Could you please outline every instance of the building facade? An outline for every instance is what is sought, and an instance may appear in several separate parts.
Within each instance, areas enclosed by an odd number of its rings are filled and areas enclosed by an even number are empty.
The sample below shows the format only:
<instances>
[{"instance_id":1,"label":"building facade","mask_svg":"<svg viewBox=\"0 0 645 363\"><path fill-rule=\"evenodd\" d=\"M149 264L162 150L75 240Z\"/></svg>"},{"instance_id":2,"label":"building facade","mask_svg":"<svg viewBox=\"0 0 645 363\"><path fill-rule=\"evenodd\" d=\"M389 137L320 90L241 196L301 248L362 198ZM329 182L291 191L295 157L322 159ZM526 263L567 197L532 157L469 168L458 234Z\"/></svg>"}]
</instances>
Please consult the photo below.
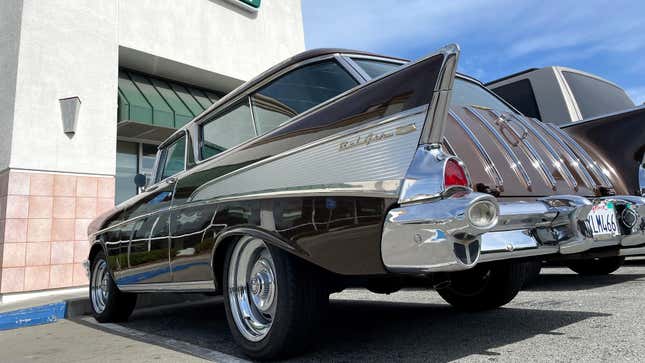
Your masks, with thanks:
<instances>
[{"instance_id":1,"label":"building facade","mask_svg":"<svg viewBox=\"0 0 645 363\"><path fill-rule=\"evenodd\" d=\"M0 166L0 295L85 285L87 281L81 264L87 253L86 228L94 217L136 193L133 177L138 173L150 175L157 144L232 89L272 65L305 49L300 0L261 1L257 0L50 0L6 0L0 2Z\"/></svg>"}]
</instances>

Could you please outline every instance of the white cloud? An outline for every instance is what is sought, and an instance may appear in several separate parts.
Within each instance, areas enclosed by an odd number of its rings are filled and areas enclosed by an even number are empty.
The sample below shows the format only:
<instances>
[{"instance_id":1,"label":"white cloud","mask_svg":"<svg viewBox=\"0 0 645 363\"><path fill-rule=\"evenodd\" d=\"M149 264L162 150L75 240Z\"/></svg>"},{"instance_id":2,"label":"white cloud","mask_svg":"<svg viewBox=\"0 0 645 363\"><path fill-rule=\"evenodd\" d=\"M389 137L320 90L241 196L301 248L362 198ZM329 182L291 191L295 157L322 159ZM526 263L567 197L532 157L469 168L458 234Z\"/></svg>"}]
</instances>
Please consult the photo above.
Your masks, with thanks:
<instances>
[{"instance_id":1,"label":"white cloud","mask_svg":"<svg viewBox=\"0 0 645 363\"><path fill-rule=\"evenodd\" d=\"M627 89L626 91L635 103L636 105L640 105L644 103L645 103L645 86L641 87L636 87Z\"/></svg>"}]
</instances>

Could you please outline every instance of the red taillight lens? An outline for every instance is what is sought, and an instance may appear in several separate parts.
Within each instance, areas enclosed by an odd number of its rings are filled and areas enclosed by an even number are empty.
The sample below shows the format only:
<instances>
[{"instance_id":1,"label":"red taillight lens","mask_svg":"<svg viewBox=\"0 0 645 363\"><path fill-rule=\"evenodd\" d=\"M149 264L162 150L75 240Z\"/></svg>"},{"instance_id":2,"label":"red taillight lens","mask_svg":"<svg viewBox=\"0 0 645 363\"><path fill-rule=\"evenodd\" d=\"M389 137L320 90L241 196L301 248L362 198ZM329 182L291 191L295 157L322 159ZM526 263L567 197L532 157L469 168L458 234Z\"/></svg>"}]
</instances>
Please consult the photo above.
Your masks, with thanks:
<instances>
[{"instance_id":1,"label":"red taillight lens","mask_svg":"<svg viewBox=\"0 0 645 363\"><path fill-rule=\"evenodd\" d=\"M444 175L444 187L447 188L453 186L469 186L469 182L466 173L464 169L457 160L453 159L449 159L445 164Z\"/></svg>"}]
</instances>

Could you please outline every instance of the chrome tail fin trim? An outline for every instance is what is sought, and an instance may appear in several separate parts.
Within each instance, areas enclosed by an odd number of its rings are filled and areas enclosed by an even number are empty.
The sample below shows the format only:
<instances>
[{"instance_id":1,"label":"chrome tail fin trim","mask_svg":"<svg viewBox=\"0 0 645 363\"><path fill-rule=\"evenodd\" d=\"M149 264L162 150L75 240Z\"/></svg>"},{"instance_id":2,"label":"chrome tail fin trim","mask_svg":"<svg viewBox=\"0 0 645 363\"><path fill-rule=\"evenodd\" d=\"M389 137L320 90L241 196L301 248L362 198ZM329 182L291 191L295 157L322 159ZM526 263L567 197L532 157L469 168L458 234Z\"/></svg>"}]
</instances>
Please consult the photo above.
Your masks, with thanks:
<instances>
[{"instance_id":1,"label":"chrome tail fin trim","mask_svg":"<svg viewBox=\"0 0 645 363\"><path fill-rule=\"evenodd\" d=\"M477 118L482 124L495 138L500 145L504 148L506 157L510 167L518 176L525 183L526 187L530 189L532 186L532 181L520 159L508 143L495 127L478 111L473 106L468 106L464 108Z\"/></svg>"},{"instance_id":2,"label":"chrome tail fin trim","mask_svg":"<svg viewBox=\"0 0 645 363\"><path fill-rule=\"evenodd\" d=\"M470 139L480 155L485 165L484 169L494 183L498 190L502 191L504 182L502 177L491 157L481 143L477 137L473 132L459 116L451 109L449 112L450 115L467 135Z\"/></svg>"}]
</instances>

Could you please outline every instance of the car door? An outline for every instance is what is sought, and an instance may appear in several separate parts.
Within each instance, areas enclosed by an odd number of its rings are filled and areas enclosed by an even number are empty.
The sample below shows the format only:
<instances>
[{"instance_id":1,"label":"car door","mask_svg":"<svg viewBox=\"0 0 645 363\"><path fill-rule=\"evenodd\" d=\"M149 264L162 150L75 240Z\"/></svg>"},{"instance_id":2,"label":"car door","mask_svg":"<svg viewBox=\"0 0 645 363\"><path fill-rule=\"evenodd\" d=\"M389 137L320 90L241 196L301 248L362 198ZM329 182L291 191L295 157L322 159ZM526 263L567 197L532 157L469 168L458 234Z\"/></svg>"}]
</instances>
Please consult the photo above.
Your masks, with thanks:
<instances>
[{"instance_id":1,"label":"car door","mask_svg":"<svg viewBox=\"0 0 645 363\"><path fill-rule=\"evenodd\" d=\"M132 205L126 209L126 218L130 220L127 268L117 279L119 286L146 283L163 283L172 281L169 260L169 253L170 245L169 226L170 208L178 174L185 170L186 156L186 136L183 132L162 145L158 154L157 168L155 176L155 184L148 187Z\"/></svg>"}]
</instances>

